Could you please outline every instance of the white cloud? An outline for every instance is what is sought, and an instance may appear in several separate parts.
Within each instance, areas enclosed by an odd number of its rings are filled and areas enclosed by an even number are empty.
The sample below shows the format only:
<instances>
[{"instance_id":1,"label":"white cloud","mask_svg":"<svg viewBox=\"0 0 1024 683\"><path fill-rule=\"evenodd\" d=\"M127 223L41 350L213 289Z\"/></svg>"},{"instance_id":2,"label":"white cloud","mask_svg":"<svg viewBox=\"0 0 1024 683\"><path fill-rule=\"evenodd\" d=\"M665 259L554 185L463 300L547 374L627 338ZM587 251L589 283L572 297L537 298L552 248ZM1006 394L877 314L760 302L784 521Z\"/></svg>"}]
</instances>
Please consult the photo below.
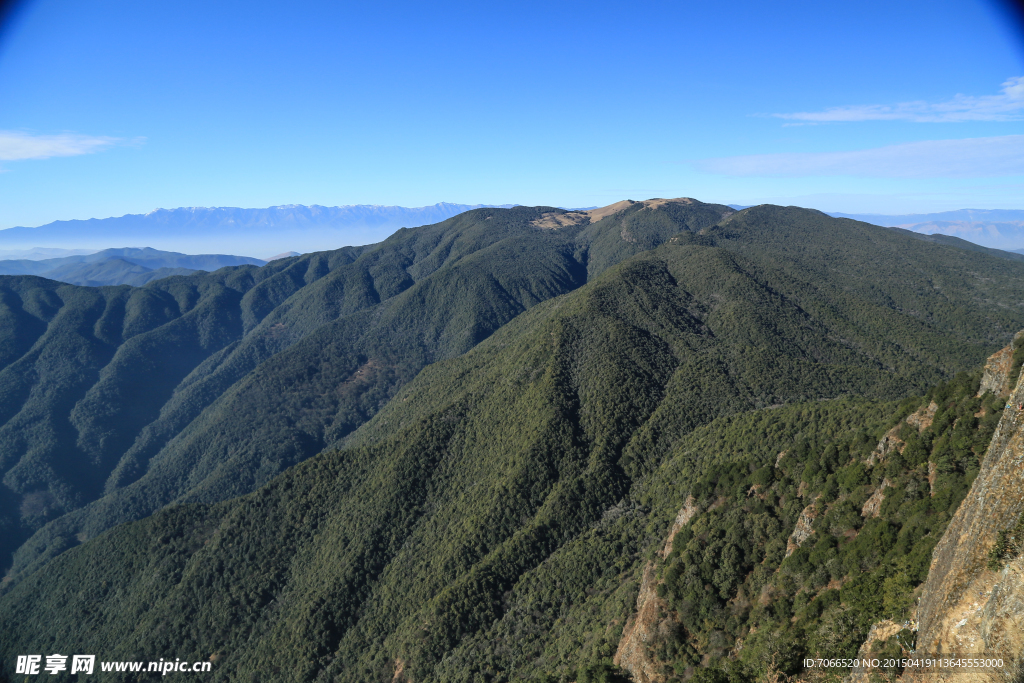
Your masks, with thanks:
<instances>
[{"instance_id":1,"label":"white cloud","mask_svg":"<svg viewBox=\"0 0 1024 683\"><path fill-rule=\"evenodd\" d=\"M83 155L103 150L122 141L118 138L102 136L91 136L68 133L53 135L36 135L15 131L0 131L0 161L14 161Z\"/></svg>"},{"instance_id":2,"label":"white cloud","mask_svg":"<svg viewBox=\"0 0 1024 683\"><path fill-rule=\"evenodd\" d=\"M918 122L1014 121L1024 120L1024 76L1011 78L1004 82L1000 94L976 97L958 94L948 101L935 103L920 101L899 103L894 105L853 105L829 108L819 112L805 112L772 114L776 117L802 123L850 122L880 120L896 120Z\"/></svg>"},{"instance_id":3,"label":"white cloud","mask_svg":"<svg viewBox=\"0 0 1024 683\"><path fill-rule=\"evenodd\" d=\"M795 177L818 176L842 176L918 178L953 177L963 178L1004 176L1024 174L1024 134L994 137L913 142L857 151L810 153L782 153L713 158L696 162L699 169L713 173L734 176L772 176Z\"/></svg>"}]
</instances>

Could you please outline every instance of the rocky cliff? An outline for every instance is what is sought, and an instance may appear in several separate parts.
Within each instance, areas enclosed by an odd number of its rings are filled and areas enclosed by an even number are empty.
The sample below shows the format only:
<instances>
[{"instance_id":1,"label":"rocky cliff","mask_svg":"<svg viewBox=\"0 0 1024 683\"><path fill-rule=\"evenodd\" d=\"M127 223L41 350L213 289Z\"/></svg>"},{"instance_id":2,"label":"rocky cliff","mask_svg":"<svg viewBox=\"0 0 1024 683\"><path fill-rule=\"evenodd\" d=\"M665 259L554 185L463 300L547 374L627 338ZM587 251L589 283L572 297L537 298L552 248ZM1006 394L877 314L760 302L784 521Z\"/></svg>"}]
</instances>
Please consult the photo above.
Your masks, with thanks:
<instances>
[{"instance_id":1,"label":"rocky cliff","mask_svg":"<svg viewBox=\"0 0 1024 683\"><path fill-rule=\"evenodd\" d=\"M1000 533L1014 527L1024 510L1024 413L1016 407L1024 402L1024 387L1017 376L1006 408L984 457L978 474L969 493L956 512L934 551L932 563L917 610L918 623L917 653L971 654L984 652L1018 660L1024 648L1024 562L1011 558L996 569L990 567L990 555ZM1000 393L1007 384L1014 349L1013 344L990 357L981 388ZM1009 669L1001 674L946 671L938 680L1001 680L1013 674Z\"/></svg>"},{"instance_id":2,"label":"rocky cliff","mask_svg":"<svg viewBox=\"0 0 1024 683\"><path fill-rule=\"evenodd\" d=\"M1010 375L1015 348L1020 345L1021 341L1024 337L1024 330L1015 335L1011 344L989 357L984 369L984 374L978 392L979 397L987 391L991 391L998 396L1007 396L1014 387L1013 383L1017 378Z\"/></svg>"},{"instance_id":3,"label":"rocky cliff","mask_svg":"<svg viewBox=\"0 0 1024 683\"><path fill-rule=\"evenodd\" d=\"M665 678L663 674L664 664L652 653L652 647L658 639L677 627L677 621L667 603L657 595L658 580L657 575L659 564L655 559L645 565L636 604L636 612L630 616L625 626L613 660L614 664L629 672L635 683L661 683ZM666 558L671 551L676 534L690 522L701 509L691 494L686 500L672 524L659 557Z\"/></svg>"}]
</instances>

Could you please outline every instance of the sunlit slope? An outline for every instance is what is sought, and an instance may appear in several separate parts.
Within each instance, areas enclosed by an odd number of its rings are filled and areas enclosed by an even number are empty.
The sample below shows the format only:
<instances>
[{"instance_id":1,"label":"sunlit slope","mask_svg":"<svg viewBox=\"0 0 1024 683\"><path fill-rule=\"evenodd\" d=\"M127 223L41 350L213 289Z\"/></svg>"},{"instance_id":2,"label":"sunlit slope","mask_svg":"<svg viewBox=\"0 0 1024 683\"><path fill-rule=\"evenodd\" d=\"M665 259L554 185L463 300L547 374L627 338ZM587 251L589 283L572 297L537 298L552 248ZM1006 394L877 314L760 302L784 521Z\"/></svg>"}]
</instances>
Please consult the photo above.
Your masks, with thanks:
<instances>
[{"instance_id":1,"label":"sunlit slope","mask_svg":"<svg viewBox=\"0 0 1024 683\"><path fill-rule=\"evenodd\" d=\"M779 251L736 250L714 245L714 230L696 240L681 239L621 263L578 290L531 308L464 355L434 363L398 392L388 405L347 440L350 445L292 468L253 494L219 504L179 505L138 523L124 525L61 556L14 587L0 602L1 638L20 652L30 643L103 651L109 659L149 658L160 652L198 659L216 658L215 677L308 681L322 674L354 682L389 678L400 668L413 680L466 680L488 668L509 673L522 633L529 633L549 659L526 667L535 675L584 655L605 656L629 611L636 558L665 530L660 520L649 533L635 487L673 452L687 453L686 435L717 417L781 402L854 393L887 398L922 389L989 350L989 330L1021 317L1009 303L980 310L936 305L930 318L888 306L885 289L900 286L901 272L862 270L860 247L808 265ZM890 250L883 258L964 283L985 257L909 240L886 247L885 235L868 245ZM874 431L886 416L870 406L850 419ZM767 442L773 449L817 428L817 419ZM665 482L679 491L657 494L676 504L690 478ZM936 295L924 289L905 300L922 307ZM801 277L821 278L822 267L835 270L830 284ZM601 602L588 602L594 589L604 591ZM737 227L722 241L741 239ZM1014 291L1010 270L1002 287Z\"/></svg>"},{"instance_id":2,"label":"sunlit slope","mask_svg":"<svg viewBox=\"0 0 1024 683\"><path fill-rule=\"evenodd\" d=\"M622 221L612 216L592 226L582 214L553 229L537 226L543 217L566 213L556 209L488 209L469 212L437 225L400 231L382 244L282 259L261 268L243 267L159 281L144 288L75 288L33 278L4 278L5 313L10 319L0 380L2 424L0 428L0 463L6 474L2 495L3 549L8 554L37 532L16 558L16 572L120 522L144 516L175 500L218 500L252 490L287 467L319 451L356 429L427 363L461 354L530 306L580 286L596 269L587 262L613 263L681 230L711 226L730 209L692 202L673 212L668 229L660 217L652 237L641 226L632 228L645 242L595 243L606 232L619 235Z\"/></svg>"}]
</instances>

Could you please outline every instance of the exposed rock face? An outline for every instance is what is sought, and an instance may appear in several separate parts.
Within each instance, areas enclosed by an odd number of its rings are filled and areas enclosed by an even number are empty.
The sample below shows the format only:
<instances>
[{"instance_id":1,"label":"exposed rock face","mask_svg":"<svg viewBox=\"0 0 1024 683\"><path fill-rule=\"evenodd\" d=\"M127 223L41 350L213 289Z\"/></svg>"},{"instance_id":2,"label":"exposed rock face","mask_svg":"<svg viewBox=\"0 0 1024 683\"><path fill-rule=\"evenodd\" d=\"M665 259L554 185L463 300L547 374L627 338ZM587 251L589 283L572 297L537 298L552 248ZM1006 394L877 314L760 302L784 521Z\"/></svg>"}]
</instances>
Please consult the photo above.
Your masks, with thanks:
<instances>
[{"instance_id":1,"label":"exposed rock face","mask_svg":"<svg viewBox=\"0 0 1024 683\"><path fill-rule=\"evenodd\" d=\"M649 649L663 622L674 620L665 601L659 598L656 591L657 583L655 564L649 562L645 567L638 597L636 614L630 617L625 626L613 662L618 666L630 672L635 683L661 683L665 678L660 672L661 666L650 654Z\"/></svg>"},{"instance_id":2,"label":"exposed rock face","mask_svg":"<svg viewBox=\"0 0 1024 683\"><path fill-rule=\"evenodd\" d=\"M788 540L787 545L786 557L788 557L808 539L813 533L812 524L818 513L815 504L812 503L801 512L794 529Z\"/></svg>"},{"instance_id":3,"label":"exposed rock face","mask_svg":"<svg viewBox=\"0 0 1024 683\"><path fill-rule=\"evenodd\" d=\"M928 406L922 407L907 417L900 423L896 425L885 434L865 462L869 467L884 461L891 453L896 452L902 453L906 443L898 437L904 422L916 428L919 433L930 427L933 422L939 405L932 401Z\"/></svg>"},{"instance_id":4,"label":"exposed rock face","mask_svg":"<svg viewBox=\"0 0 1024 683\"><path fill-rule=\"evenodd\" d=\"M888 478L884 478L880 485L864 504L862 508L861 515L866 518L871 517L878 517L880 513L882 503L884 500L884 490L892 485Z\"/></svg>"},{"instance_id":5,"label":"exposed rock face","mask_svg":"<svg viewBox=\"0 0 1024 683\"><path fill-rule=\"evenodd\" d=\"M401 658L396 658L394 666L394 674L392 679L393 683L403 683L408 680L404 674L405 663Z\"/></svg>"},{"instance_id":6,"label":"exposed rock face","mask_svg":"<svg viewBox=\"0 0 1024 683\"><path fill-rule=\"evenodd\" d=\"M1006 410L1000 420L970 491L956 512L934 551L932 564L917 612L919 623L917 649L919 653L964 654L986 652L1018 657L1024 649L1024 578L1021 559L1011 562L999 573L986 568L989 553L999 532L1013 526L1024 510L1024 412ZM1024 386L1018 381L1010 399L1011 403L1024 403ZM940 680L967 680L964 673L948 672L939 676ZM971 679L985 680L985 674L970 674Z\"/></svg>"},{"instance_id":7,"label":"exposed rock face","mask_svg":"<svg viewBox=\"0 0 1024 683\"><path fill-rule=\"evenodd\" d=\"M662 557L667 557L671 552L674 539L677 533L700 511L696 501L692 495L687 497L683 507L680 510L670 529L665 545L662 551Z\"/></svg>"},{"instance_id":8,"label":"exposed rock face","mask_svg":"<svg viewBox=\"0 0 1024 683\"><path fill-rule=\"evenodd\" d=\"M922 408L905 418L906 423L917 428L919 433L930 427L934 420L935 415L938 409L938 404L933 401L927 406Z\"/></svg>"},{"instance_id":9,"label":"exposed rock face","mask_svg":"<svg viewBox=\"0 0 1024 683\"><path fill-rule=\"evenodd\" d=\"M997 575L995 583L984 606L979 625L979 633L990 651L1016 654L1018 659L1024 647L1024 592L1024 559L1020 558L1010 563Z\"/></svg>"},{"instance_id":10,"label":"exposed rock face","mask_svg":"<svg viewBox=\"0 0 1024 683\"><path fill-rule=\"evenodd\" d=\"M782 460L789 452L788 450L784 450L779 452L776 458L775 464L775 468L779 468Z\"/></svg>"},{"instance_id":11,"label":"exposed rock face","mask_svg":"<svg viewBox=\"0 0 1024 683\"><path fill-rule=\"evenodd\" d=\"M877 462L882 462L893 452L901 452L906 443L897 437L902 426L902 422L889 430L882 438L874 450L867 458L866 463L869 467L874 466Z\"/></svg>"},{"instance_id":12,"label":"exposed rock face","mask_svg":"<svg viewBox=\"0 0 1024 683\"><path fill-rule=\"evenodd\" d=\"M989 390L998 396L1008 396L1012 387L1012 382L1018 378L1010 378L1009 373L1011 368L1013 352L1013 343L989 357L985 366L978 394L979 397ZM1019 331L1013 341L1017 341L1022 335Z\"/></svg>"},{"instance_id":13,"label":"exposed rock face","mask_svg":"<svg viewBox=\"0 0 1024 683\"><path fill-rule=\"evenodd\" d=\"M857 659L862 660L871 658L872 652L877 643L882 643L891 637L899 633L903 627L891 620L887 619L876 623L871 626L866 640L861 646L858 652ZM872 671L866 667L857 666L851 669L851 674L844 679L844 683L872 683Z\"/></svg>"},{"instance_id":14,"label":"exposed rock face","mask_svg":"<svg viewBox=\"0 0 1024 683\"><path fill-rule=\"evenodd\" d=\"M637 600L636 613L630 617L625 626L613 662L631 673L634 683L661 683L665 678L661 671L663 666L651 655L651 648L659 633L671 632L676 626L676 618L666 602L657 596L657 564L649 561L645 567ZM700 507L692 495L687 498L672 524L660 555L663 559L670 554L675 535L700 512Z\"/></svg>"}]
</instances>

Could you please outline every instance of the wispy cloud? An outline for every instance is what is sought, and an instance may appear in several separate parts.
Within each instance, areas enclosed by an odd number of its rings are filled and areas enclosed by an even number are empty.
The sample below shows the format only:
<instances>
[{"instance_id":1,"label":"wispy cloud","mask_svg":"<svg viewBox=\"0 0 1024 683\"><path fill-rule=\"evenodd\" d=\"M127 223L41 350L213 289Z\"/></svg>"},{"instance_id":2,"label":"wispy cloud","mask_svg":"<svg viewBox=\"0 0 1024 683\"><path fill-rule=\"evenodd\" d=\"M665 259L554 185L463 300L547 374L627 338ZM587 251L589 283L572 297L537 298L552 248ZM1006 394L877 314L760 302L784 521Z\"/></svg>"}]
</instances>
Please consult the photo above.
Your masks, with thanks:
<instances>
[{"instance_id":1,"label":"wispy cloud","mask_svg":"<svg viewBox=\"0 0 1024 683\"><path fill-rule=\"evenodd\" d=\"M771 116L801 123L857 122L861 121L896 120L918 122L1014 121L1024 120L1024 76L1011 78L1004 82L1000 94L985 96L971 96L958 94L951 99L943 102L912 101L890 105L853 105L829 108L818 112L779 113Z\"/></svg>"},{"instance_id":2,"label":"wispy cloud","mask_svg":"<svg viewBox=\"0 0 1024 683\"><path fill-rule=\"evenodd\" d=\"M36 135L15 131L0 131L0 161L14 161L60 157L75 156L97 152L124 141L120 138L101 136L91 136L68 133L53 135Z\"/></svg>"},{"instance_id":3,"label":"wispy cloud","mask_svg":"<svg viewBox=\"0 0 1024 683\"><path fill-rule=\"evenodd\" d=\"M784 153L738 156L706 159L696 163L699 169L713 173L735 176L781 176L786 177L841 176L919 178L940 177L992 177L1024 174L1024 134L993 137L913 142L857 151L810 153Z\"/></svg>"}]
</instances>

